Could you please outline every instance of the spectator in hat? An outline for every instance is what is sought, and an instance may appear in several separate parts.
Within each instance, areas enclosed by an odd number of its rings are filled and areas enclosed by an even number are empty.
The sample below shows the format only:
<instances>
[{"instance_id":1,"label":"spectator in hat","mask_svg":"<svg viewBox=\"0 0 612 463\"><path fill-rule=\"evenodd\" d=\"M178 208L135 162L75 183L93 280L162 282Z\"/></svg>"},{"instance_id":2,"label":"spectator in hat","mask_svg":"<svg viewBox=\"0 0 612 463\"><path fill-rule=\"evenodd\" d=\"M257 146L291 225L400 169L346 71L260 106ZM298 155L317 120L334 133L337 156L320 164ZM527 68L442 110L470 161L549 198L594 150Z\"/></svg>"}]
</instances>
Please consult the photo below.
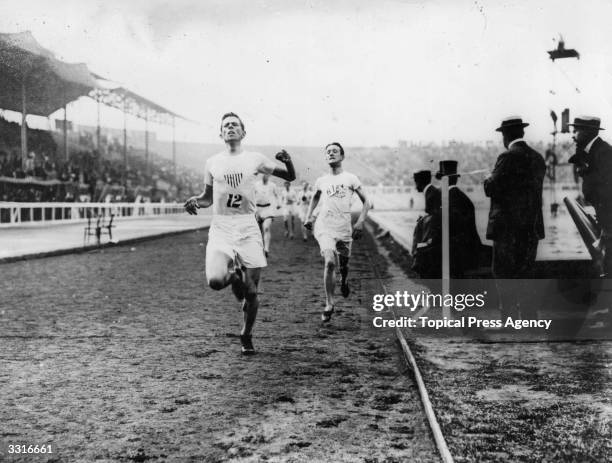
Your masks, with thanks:
<instances>
[{"instance_id":1,"label":"spectator in hat","mask_svg":"<svg viewBox=\"0 0 612 463\"><path fill-rule=\"evenodd\" d=\"M435 176L438 180L447 175L449 184L449 212L450 228L449 233L450 241L449 245L450 253L450 278L464 278L466 271L474 269L478 266L481 247L481 241L476 227L475 208L471 200L457 185L458 179L461 176L457 173L458 161L444 160L439 163L440 167Z\"/></svg>"},{"instance_id":2,"label":"spectator in hat","mask_svg":"<svg viewBox=\"0 0 612 463\"><path fill-rule=\"evenodd\" d=\"M416 185L417 191L424 193L425 199L425 209L426 215L418 218L413 234L413 241L412 252L413 262L412 269L419 274L420 277L426 279L437 279L441 278L441 198L439 189L431 184L431 171L423 170L415 173L413 177Z\"/></svg>"},{"instance_id":3,"label":"spectator in hat","mask_svg":"<svg viewBox=\"0 0 612 463\"><path fill-rule=\"evenodd\" d=\"M441 203L441 197L440 190L431 184L432 175L430 170L422 170L415 173L413 177L414 179L417 191L424 193L425 199L425 212L428 214L433 214L440 211Z\"/></svg>"},{"instance_id":4,"label":"spectator in hat","mask_svg":"<svg viewBox=\"0 0 612 463\"><path fill-rule=\"evenodd\" d=\"M491 174L484 182L484 192L491 200L487 233L487 238L493 240L493 250L492 267L494 277L499 280L530 278L537 254L538 241L544 238L544 230L542 210L542 191L546 167L543 157L523 140L524 128L530 125L517 116L504 119L496 130L502 134L505 151L499 156ZM516 316L521 308L517 288L509 287L500 281L498 286L503 316Z\"/></svg>"},{"instance_id":5,"label":"spectator in hat","mask_svg":"<svg viewBox=\"0 0 612 463\"><path fill-rule=\"evenodd\" d=\"M35 164L36 155L34 151L30 151L25 161L25 172L26 176L34 176Z\"/></svg>"},{"instance_id":6,"label":"spectator in hat","mask_svg":"<svg viewBox=\"0 0 612 463\"><path fill-rule=\"evenodd\" d=\"M573 124L568 124L574 128L574 140L576 144L576 154L569 158L569 162L575 164L579 175L583 177L582 187L584 198L594 207L598 223L601 228L601 235L599 247L604 253L603 270L604 276L609 276L612 271L612 147L599 137L599 131L604 130L601 126L600 118L589 116L576 117Z\"/></svg>"}]
</instances>

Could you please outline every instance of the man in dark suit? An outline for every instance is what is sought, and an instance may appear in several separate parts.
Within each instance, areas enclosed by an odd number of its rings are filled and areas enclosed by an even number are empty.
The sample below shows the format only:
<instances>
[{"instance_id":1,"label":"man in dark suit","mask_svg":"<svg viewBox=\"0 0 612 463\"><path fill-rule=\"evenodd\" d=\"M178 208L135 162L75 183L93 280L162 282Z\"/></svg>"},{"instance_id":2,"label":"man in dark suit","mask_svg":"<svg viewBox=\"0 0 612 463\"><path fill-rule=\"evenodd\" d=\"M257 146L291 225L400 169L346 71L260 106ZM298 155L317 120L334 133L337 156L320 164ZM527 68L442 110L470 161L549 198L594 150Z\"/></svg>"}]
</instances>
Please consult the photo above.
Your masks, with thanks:
<instances>
[{"instance_id":1,"label":"man in dark suit","mask_svg":"<svg viewBox=\"0 0 612 463\"><path fill-rule=\"evenodd\" d=\"M546 166L542 156L524 142L524 128L529 125L516 115L504 120L496 130L502 133L505 150L498 158L491 174L484 182L484 192L491 200L487 233L487 238L494 241L492 265L493 274L496 279L509 279L530 278L537 252L538 241L544 238L544 230L542 210L542 192ZM498 287L502 304L502 315L517 315L520 303L516 288L501 284Z\"/></svg>"},{"instance_id":2,"label":"man in dark suit","mask_svg":"<svg viewBox=\"0 0 612 463\"><path fill-rule=\"evenodd\" d=\"M574 128L574 138L577 153L568 160L575 164L579 175L583 177L582 189L585 200L591 204L595 209L597 221L601 228L601 234L599 248L604 252L603 267L603 274L606 278L612 275L612 147L599 137L599 131L604 129L600 127L600 118L590 116L576 117L573 124L568 124Z\"/></svg>"},{"instance_id":3,"label":"man in dark suit","mask_svg":"<svg viewBox=\"0 0 612 463\"><path fill-rule=\"evenodd\" d=\"M456 184L460 176L457 172L458 162L451 160L440 161L440 167L436 175L437 180L448 175L449 189L449 214L450 228L449 232L450 241L449 245L450 251L450 278L464 278L466 271L474 269L478 266L481 247L481 241L476 227L475 208L471 200Z\"/></svg>"},{"instance_id":4,"label":"man in dark suit","mask_svg":"<svg viewBox=\"0 0 612 463\"><path fill-rule=\"evenodd\" d=\"M441 194L439 189L431 184L431 171L427 170L422 170L415 173L413 177L414 179L417 191L424 193L425 199L425 212L428 214L433 214L439 212L441 205Z\"/></svg>"},{"instance_id":5,"label":"man in dark suit","mask_svg":"<svg viewBox=\"0 0 612 463\"><path fill-rule=\"evenodd\" d=\"M441 198L439 189L431 184L431 171L423 170L415 173L413 177L416 185L417 191L424 193L425 199L425 209L426 215L418 219L413 235L413 239L412 254L414 259L412 269L418 273L421 278L428 279L437 279L441 277Z\"/></svg>"}]
</instances>

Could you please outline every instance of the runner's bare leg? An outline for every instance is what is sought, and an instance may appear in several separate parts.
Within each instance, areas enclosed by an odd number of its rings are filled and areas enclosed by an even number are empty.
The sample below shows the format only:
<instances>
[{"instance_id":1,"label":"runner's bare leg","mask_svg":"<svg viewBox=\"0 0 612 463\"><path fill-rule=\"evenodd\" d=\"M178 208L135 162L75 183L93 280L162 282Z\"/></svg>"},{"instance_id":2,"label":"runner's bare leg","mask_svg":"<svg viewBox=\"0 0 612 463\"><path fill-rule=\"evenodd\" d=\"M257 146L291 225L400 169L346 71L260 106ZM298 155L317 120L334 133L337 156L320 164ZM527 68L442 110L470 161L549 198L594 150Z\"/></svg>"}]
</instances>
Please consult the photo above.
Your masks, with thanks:
<instances>
[{"instance_id":1,"label":"runner's bare leg","mask_svg":"<svg viewBox=\"0 0 612 463\"><path fill-rule=\"evenodd\" d=\"M245 273L246 295L243 304L243 316L244 324L240 335L250 335L256 319L259 303L257 291L261 273L261 268L247 268Z\"/></svg>"},{"instance_id":2,"label":"runner's bare leg","mask_svg":"<svg viewBox=\"0 0 612 463\"><path fill-rule=\"evenodd\" d=\"M345 256L339 256L339 263L341 278L342 284L345 284L347 280L348 272L349 268L348 264L349 262L349 258Z\"/></svg>"},{"instance_id":3,"label":"runner's bare leg","mask_svg":"<svg viewBox=\"0 0 612 463\"><path fill-rule=\"evenodd\" d=\"M328 250L324 252L324 258L325 262L324 267L324 282L326 297L326 305L325 310L327 311L331 310L334 306L334 295L336 275L335 273L336 265L336 256L334 252Z\"/></svg>"},{"instance_id":4,"label":"runner's bare leg","mask_svg":"<svg viewBox=\"0 0 612 463\"><path fill-rule=\"evenodd\" d=\"M262 224L264 247L265 252L268 253L270 248L271 234L271 228L272 218L267 217L269 218L264 219Z\"/></svg>"},{"instance_id":5,"label":"runner's bare leg","mask_svg":"<svg viewBox=\"0 0 612 463\"><path fill-rule=\"evenodd\" d=\"M207 281L210 287L215 290L220 290L228 286L238 278L236 274L232 271L234 266L234 261L232 257L220 251L211 251L211 255L208 255L206 261L206 275Z\"/></svg>"},{"instance_id":6,"label":"runner's bare leg","mask_svg":"<svg viewBox=\"0 0 612 463\"><path fill-rule=\"evenodd\" d=\"M294 237L295 222L294 221L294 215L290 215L289 221L290 219L289 226L289 237L292 238Z\"/></svg>"}]
</instances>

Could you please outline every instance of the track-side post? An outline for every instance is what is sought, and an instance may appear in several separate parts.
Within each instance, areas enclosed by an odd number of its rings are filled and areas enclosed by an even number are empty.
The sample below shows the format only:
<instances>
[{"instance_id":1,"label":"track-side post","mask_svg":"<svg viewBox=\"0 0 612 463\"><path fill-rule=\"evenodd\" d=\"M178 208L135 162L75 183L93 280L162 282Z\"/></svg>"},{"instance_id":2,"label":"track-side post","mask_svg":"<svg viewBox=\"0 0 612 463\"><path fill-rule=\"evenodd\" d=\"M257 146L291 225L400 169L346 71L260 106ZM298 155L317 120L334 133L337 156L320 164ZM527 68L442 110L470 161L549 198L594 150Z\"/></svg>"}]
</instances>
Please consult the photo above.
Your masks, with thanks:
<instances>
[{"instance_id":1,"label":"track-side post","mask_svg":"<svg viewBox=\"0 0 612 463\"><path fill-rule=\"evenodd\" d=\"M443 176L441 180L442 215L442 292L443 298L450 293L450 265L449 236L450 232L449 227L449 176ZM450 318L450 308L443 305L442 311L444 317Z\"/></svg>"}]
</instances>

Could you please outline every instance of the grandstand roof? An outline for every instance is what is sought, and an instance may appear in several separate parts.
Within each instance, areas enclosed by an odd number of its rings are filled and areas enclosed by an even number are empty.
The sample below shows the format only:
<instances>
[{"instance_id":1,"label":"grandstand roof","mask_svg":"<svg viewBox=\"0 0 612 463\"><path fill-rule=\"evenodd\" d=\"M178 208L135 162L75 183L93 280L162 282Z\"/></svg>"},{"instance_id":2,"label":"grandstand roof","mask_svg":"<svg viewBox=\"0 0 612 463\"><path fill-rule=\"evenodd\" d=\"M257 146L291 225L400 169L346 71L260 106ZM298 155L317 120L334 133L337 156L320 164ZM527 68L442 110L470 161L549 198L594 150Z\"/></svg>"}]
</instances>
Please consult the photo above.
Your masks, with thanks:
<instances>
[{"instance_id":1,"label":"grandstand roof","mask_svg":"<svg viewBox=\"0 0 612 463\"><path fill-rule=\"evenodd\" d=\"M93 73L98 83L97 88L90 93L91 97L109 106L119 109L139 118L153 121L164 124L172 124L172 119L175 118L189 120L184 117L114 82Z\"/></svg>"},{"instance_id":2,"label":"grandstand roof","mask_svg":"<svg viewBox=\"0 0 612 463\"><path fill-rule=\"evenodd\" d=\"M57 59L52 52L41 46L29 31L17 33L0 33L0 90L0 108L21 112L23 108L23 99L22 90L25 90L26 113L45 117L81 96L88 95L91 90L97 88L98 84L84 63L67 63Z\"/></svg>"}]
</instances>

